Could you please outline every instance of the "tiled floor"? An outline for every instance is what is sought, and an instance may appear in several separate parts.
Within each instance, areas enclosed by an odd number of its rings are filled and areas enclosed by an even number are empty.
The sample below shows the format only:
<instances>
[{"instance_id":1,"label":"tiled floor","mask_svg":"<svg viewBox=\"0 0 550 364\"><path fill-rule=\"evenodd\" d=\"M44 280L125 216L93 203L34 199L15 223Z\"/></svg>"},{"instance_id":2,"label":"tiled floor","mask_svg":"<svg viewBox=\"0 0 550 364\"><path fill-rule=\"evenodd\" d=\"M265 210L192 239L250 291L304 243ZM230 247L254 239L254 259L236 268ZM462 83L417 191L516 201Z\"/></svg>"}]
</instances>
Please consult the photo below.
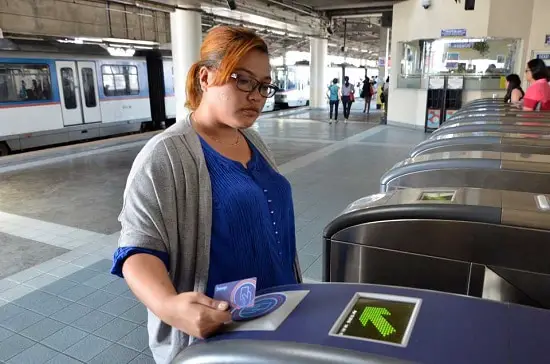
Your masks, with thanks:
<instances>
[{"instance_id":1,"label":"tiled floor","mask_svg":"<svg viewBox=\"0 0 550 364\"><path fill-rule=\"evenodd\" d=\"M0 257L0 364L40 363L154 363L147 346L146 311L129 290L124 281L109 274L110 260L117 243L119 226L117 220L126 176L139 147L134 143L108 152L80 152L80 158L56 157L55 162L41 161L31 168L0 172L0 248L11 255ZM380 114L375 113L368 118L362 115L362 105L357 103L349 124L329 125L324 118L325 111L289 110L284 117L273 114L263 116L256 127L271 147L283 173L291 182L295 201L297 236L300 261L305 279L316 281L321 279L321 236L324 226L353 200L378 191L379 177L396 162L406 157L408 151L425 136L419 132L378 125Z\"/></svg>"}]
</instances>

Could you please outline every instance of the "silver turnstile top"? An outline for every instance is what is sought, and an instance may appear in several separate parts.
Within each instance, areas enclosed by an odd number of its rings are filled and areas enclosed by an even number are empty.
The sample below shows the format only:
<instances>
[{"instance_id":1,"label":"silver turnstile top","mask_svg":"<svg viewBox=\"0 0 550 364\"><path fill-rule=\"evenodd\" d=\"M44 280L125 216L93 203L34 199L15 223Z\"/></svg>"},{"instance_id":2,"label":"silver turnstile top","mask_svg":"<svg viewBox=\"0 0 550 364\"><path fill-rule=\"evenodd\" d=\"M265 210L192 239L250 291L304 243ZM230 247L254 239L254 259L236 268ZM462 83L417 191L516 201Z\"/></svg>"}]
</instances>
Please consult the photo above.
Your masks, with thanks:
<instances>
[{"instance_id":1,"label":"silver turnstile top","mask_svg":"<svg viewBox=\"0 0 550 364\"><path fill-rule=\"evenodd\" d=\"M175 358L172 364L332 364L336 363L357 364L412 364L412 362L399 360L382 356L331 347L291 342L283 342L256 340L246 340L227 340L196 344L185 349Z\"/></svg>"}]
</instances>

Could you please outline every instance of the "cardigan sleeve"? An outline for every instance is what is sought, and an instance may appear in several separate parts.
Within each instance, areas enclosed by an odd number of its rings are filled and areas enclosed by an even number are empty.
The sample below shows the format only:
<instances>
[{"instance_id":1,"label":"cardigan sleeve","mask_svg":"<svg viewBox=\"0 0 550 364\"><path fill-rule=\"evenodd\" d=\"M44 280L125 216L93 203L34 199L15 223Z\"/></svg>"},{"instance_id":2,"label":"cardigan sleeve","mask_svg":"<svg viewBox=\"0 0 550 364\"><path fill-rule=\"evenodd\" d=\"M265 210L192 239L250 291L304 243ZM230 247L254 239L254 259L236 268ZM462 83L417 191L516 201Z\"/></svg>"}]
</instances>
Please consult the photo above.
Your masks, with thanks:
<instances>
[{"instance_id":1,"label":"cardigan sleeve","mask_svg":"<svg viewBox=\"0 0 550 364\"><path fill-rule=\"evenodd\" d=\"M119 242L119 249L116 256L120 256L117 264L122 268L123 260L130 256L129 252L154 252L163 262L167 263L170 252L169 239L169 227L177 223L175 188L174 182L175 178L171 159L163 139L157 139L146 145L136 158L129 175L124 193L122 210L119 216L119 220L122 226ZM134 248L132 251L122 248ZM121 256L119 252L126 252Z\"/></svg>"}]
</instances>

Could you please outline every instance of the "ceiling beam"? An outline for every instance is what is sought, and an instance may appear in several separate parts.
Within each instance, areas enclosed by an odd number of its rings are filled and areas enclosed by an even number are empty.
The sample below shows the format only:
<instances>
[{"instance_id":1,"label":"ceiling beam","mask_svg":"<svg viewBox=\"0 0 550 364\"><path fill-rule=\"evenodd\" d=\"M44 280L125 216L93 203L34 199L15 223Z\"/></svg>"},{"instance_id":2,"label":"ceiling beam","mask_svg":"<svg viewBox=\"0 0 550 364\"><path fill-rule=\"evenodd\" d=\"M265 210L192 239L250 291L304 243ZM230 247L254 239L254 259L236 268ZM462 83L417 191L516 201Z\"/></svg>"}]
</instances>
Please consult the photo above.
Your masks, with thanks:
<instances>
[{"instance_id":1,"label":"ceiling beam","mask_svg":"<svg viewBox=\"0 0 550 364\"><path fill-rule=\"evenodd\" d=\"M360 9L380 7L392 7L397 2L393 0L386 1L373 1L369 2L363 1L360 3L342 4L338 4L316 7L314 7L315 10L322 11L338 10L353 9Z\"/></svg>"},{"instance_id":2,"label":"ceiling beam","mask_svg":"<svg viewBox=\"0 0 550 364\"><path fill-rule=\"evenodd\" d=\"M329 18L361 18L370 15L374 15L377 17L381 17L382 13L394 11L392 7L376 7L374 8L347 9L337 10L333 10L325 12Z\"/></svg>"}]
</instances>

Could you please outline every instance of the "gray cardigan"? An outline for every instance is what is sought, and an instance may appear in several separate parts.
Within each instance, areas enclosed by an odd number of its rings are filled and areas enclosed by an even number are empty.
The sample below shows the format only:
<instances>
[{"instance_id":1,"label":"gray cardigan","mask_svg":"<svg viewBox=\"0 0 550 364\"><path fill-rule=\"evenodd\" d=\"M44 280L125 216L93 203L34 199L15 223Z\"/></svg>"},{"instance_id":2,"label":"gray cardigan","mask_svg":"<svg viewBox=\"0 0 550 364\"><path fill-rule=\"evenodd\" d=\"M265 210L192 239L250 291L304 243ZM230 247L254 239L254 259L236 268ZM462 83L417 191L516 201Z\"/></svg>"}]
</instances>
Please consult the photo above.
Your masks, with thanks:
<instances>
[{"instance_id":1,"label":"gray cardigan","mask_svg":"<svg viewBox=\"0 0 550 364\"><path fill-rule=\"evenodd\" d=\"M169 253L169 275L178 293L193 291L205 292L208 277L211 235L212 204L211 197L211 183L200 140L187 117L162 133L154 137L145 145L136 158L129 174L125 191L122 211L119 217L122 227L119 243L119 247L140 247ZM150 311L148 311L149 344L157 364L170 363L179 352L195 339L164 323ZM242 132L255 146L275 170L276 166L270 151L255 131L249 129ZM295 262L295 272L298 282L302 282L297 256Z\"/></svg>"}]
</instances>

